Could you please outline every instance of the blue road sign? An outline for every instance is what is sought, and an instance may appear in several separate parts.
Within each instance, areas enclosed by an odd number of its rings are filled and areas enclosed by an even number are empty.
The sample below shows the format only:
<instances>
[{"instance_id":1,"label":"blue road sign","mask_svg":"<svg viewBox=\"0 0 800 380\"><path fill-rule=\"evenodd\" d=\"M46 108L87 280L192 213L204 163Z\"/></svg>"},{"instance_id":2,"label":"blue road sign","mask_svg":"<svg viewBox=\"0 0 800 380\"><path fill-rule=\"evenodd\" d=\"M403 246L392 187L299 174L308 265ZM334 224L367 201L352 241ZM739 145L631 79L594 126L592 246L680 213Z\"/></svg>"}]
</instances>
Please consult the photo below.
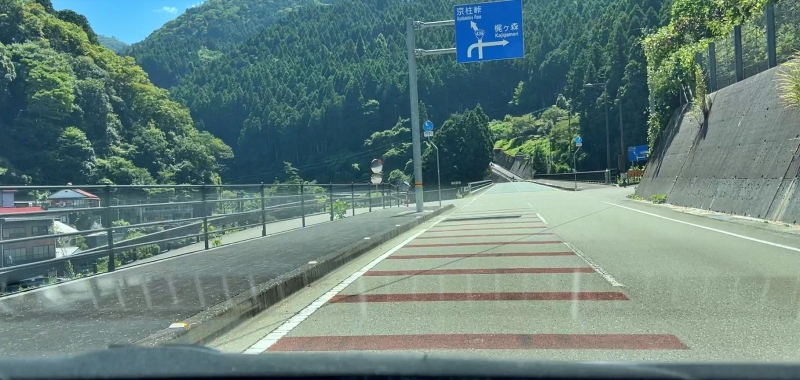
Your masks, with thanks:
<instances>
[{"instance_id":1,"label":"blue road sign","mask_svg":"<svg viewBox=\"0 0 800 380\"><path fill-rule=\"evenodd\" d=\"M427 121L425 121L423 125L423 130L426 131L432 131L434 126L432 122L429 120Z\"/></svg>"},{"instance_id":2,"label":"blue road sign","mask_svg":"<svg viewBox=\"0 0 800 380\"><path fill-rule=\"evenodd\" d=\"M628 160L632 162L639 161L645 161L648 159L649 149L649 145L642 145L638 146L633 146L628 148Z\"/></svg>"},{"instance_id":3,"label":"blue road sign","mask_svg":"<svg viewBox=\"0 0 800 380\"><path fill-rule=\"evenodd\" d=\"M457 59L457 63L466 63L518 58L524 57L522 0L503 1L473 4L458 5L454 7L455 32Z\"/></svg>"},{"instance_id":4,"label":"blue road sign","mask_svg":"<svg viewBox=\"0 0 800 380\"><path fill-rule=\"evenodd\" d=\"M578 144L582 144L582 138L579 136L575 138L575 143Z\"/></svg>"}]
</instances>

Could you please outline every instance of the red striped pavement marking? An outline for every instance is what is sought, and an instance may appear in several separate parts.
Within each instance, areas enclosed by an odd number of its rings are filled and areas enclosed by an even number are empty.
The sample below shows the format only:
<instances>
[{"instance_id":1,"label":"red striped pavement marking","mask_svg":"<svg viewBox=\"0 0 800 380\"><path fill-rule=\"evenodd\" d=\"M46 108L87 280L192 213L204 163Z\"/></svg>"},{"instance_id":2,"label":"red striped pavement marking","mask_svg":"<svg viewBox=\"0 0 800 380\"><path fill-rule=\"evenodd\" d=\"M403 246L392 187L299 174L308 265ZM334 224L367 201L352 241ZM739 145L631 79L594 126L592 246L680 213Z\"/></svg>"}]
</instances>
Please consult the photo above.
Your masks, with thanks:
<instances>
[{"instance_id":1,"label":"red striped pavement marking","mask_svg":"<svg viewBox=\"0 0 800 380\"><path fill-rule=\"evenodd\" d=\"M552 267L554 268L508 268L486 269L447 269L425 270L381 270L364 272L363 276L405 276L428 275L457 275L466 274L470 275L511 274L545 274L576 273L596 273L592 267L562 268Z\"/></svg>"},{"instance_id":2,"label":"red striped pavement marking","mask_svg":"<svg viewBox=\"0 0 800 380\"><path fill-rule=\"evenodd\" d=\"M425 233L448 232L473 231L499 230L516 230L539 229L544 229L548 226L530 226L528 227L503 227L493 228L489 227L481 228L475 228L453 229L431 229Z\"/></svg>"},{"instance_id":3,"label":"red striped pavement marking","mask_svg":"<svg viewBox=\"0 0 800 380\"><path fill-rule=\"evenodd\" d=\"M417 237L416 240L423 239L431 239L454 238L466 238L489 237L499 237L522 236L532 236L551 235L555 234L551 232L537 232L535 233L526 233L504 234L483 234L461 235L443 235L431 236Z\"/></svg>"},{"instance_id":4,"label":"red striped pavement marking","mask_svg":"<svg viewBox=\"0 0 800 380\"><path fill-rule=\"evenodd\" d=\"M523 241L501 242L481 242L459 243L449 243L427 244L412 244L404 246L403 249L420 248L445 247L470 246L482 246L491 245L495 246L510 245L532 245L555 244L563 244L562 241L551 240L549 241Z\"/></svg>"},{"instance_id":5,"label":"red striped pavement marking","mask_svg":"<svg viewBox=\"0 0 800 380\"><path fill-rule=\"evenodd\" d=\"M505 225L514 224L524 224L539 223L543 222L536 220L537 221L522 222L512 222L492 221L484 223L475 223L453 224L447 224L442 226L450 227L467 226L485 226L489 224L494 225L501 224ZM519 219L514 219L517 220ZM452 221L455 222L457 221Z\"/></svg>"},{"instance_id":6,"label":"red striped pavement marking","mask_svg":"<svg viewBox=\"0 0 800 380\"><path fill-rule=\"evenodd\" d=\"M392 255L387 257L386 259L392 259L396 260L407 259L439 259L462 258L485 258L508 257L538 257L561 256L574 256L575 252L568 251L566 252L543 252L521 253L493 253L471 254L449 254L415 255Z\"/></svg>"},{"instance_id":7,"label":"red striped pavement marking","mask_svg":"<svg viewBox=\"0 0 800 380\"><path fill-rule=\"evenodd\" d=\"M349 351L372 350L538 350L552 349L569 350L683 350L690 349L678 337L668 334L428 334L426 335L388 335L340 336L284 337L271 346L267 351Z\"/></svg>"},{"instance_id":8,"label":"red striped pavement marking","mask_svg":"<svg viewBox=\"0 0 800 380\"><path fill-rule=\"evenodd\" d=\"M340 295L335 296L328 302L333 303L392 302L424 302L447 301L570 301L574 300L585 301L623 301L628 300L627 296L620 292L496 292L491 293L422 293L370 294Z\"/></svg>"}]
</instances>

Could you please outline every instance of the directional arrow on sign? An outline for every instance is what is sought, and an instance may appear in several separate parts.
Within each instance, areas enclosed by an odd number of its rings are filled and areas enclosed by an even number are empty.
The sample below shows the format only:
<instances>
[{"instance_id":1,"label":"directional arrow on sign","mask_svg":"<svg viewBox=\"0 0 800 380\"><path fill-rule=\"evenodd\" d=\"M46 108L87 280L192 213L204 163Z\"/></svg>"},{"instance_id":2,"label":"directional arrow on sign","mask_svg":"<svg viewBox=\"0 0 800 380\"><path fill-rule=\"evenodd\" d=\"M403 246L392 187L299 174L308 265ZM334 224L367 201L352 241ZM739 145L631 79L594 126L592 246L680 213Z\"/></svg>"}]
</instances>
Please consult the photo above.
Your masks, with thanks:
<instances>
[{"instance_id":1,"label":"directional arrow on sign","mask_svg":"<svg viewBox=\"0 0 800 380\"><path fill-rule=\"evenodd\" d=\"M477 43L470 45L467 51L467 57L471 58L473 49L478 48L478 58L483 59L483 47L500 46L505 46L510 43L506 40L483 43L480 39Z\"/></svg>"}]
</instances>

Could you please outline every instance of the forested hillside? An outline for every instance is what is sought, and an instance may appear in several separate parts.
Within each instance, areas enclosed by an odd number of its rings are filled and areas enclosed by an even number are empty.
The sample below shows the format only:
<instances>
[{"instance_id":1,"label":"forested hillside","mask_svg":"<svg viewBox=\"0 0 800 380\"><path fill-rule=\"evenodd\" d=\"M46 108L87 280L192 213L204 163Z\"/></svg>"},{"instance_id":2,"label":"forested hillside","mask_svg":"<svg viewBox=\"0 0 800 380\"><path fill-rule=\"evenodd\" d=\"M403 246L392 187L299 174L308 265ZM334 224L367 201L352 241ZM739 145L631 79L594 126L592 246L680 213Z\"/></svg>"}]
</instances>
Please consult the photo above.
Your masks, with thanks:
<instances>
[{"instance_id":1,"label":"forested hillside","mask_svg":"<svg viewBox=\"0 0 800 380\"><path fill-rule=\"evenodd\" d=\"M0 184L23 184L109 183L128 184L220 182L220 159L231 159L231 148L206 132L197 132L187 109L169 99L167 92L152 85L144 72L129 58L124 58L101 46L85 18L71 11L54 11L49 0L0 0Z\"/></svg>"},{"instance_id":2,"label":"forested hillside","mask_svg":"<svg viewBox=\"0 0 800 380\"><path fill-rule=\"evenodd\" d=\"M391 149L399 159L406 160L395 144L364 143L372 134L398 126L400 131L409 114L404 19L437 20L452 18L453 0L344 0L329 7L303 7L259 32L230 52L186 74L170 92L189 107L197 123L232 146L237 155L228 178L234 181L270 180L282 171L284 161L291 162L309 176L325 180L345 180L366 175L369 160ZM584 137L585 169L605 167L605 117L601 90L583 88L584 83L604 81L608 84L613 132L618 130L616 99L622 97L626 144L645 144L648 98L645 57L638 41L649 30L654 30L668 21L669 0L525 0L525 59L465 65L456 63L453 56L420 58L420 96L424 115L439 126L454 113L472 108L479 103L490 119L504 119L507 114L522 115L552 106L561 92L566 95L573 113L580 115L580 132ZM418 48L440 48L453 46L453 32L446 28L419 31L417 41ZM618 133L611 133L613 158L620 151ZM364 170L354 172L352 164L359 164ZM403 169L405 162L396 162L395 166Z\"/></svg>"},{"instance_id":3,"label":"forested hillside","mask_svg":"<svg viewBox=\"0 0 800 380\"><path fill-rule=\"evenodd\" d=\"M208 0L198 6L187 9L184 13L154 32L143 41L133 44L125 54L134 57L136 61L149 75L150 80L159 87L168 88L176 84L178 78L224 55L251 36L269 26L277 20L303 7L311 7L330 4L339 0Z\"/></svg>"},{"instance_id":4,"label":"forested hillside","mask_svg":"<svg viewBox=\"0 0 800 380\"><path fill-rule=\"evenodd\" d=\"M110 37L98 35L98 42L103 46L117 53L121 53L130 46L114 37Z\"/></svg>"}]
</instances>

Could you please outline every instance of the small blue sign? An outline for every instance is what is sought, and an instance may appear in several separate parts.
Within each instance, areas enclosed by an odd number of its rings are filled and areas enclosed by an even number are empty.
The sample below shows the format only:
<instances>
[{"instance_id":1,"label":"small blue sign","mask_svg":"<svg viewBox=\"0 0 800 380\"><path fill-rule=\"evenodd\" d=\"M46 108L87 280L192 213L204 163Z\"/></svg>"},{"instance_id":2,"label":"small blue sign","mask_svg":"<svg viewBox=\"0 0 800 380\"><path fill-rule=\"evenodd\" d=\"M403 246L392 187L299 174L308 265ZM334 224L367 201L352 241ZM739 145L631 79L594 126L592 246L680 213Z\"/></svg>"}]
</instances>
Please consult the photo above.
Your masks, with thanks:
<instances>
[{"instance_id":1,"label":"small blue sign","mask_svg":"<svg viewBox=\"0 0 800 380\"><path fill-rule=\"evenodd\" d=\"M520 58L524 57L523 20L522 4L521 0L502 1L473 4L458 5L454 7L455 32L457 63L465 63Z\"/></svg>"},{"instance_id":2,"label":"small blue sign","mask_svg":"<svg viewBox=\"0 0 800 380\"><path fill-rule=\"evenodd\" d=\"M582 138L579 136L575 138L575 143L578 144L582 144Z\"/></svg>"},{"instance_id":3,"label":"small blue sign","mask_svg":"<svg viewBox=\"0 0 800 380\"><path fill-rule=\"evenodd\" d=\"M429 120L427 121L425 121L423 125L423 130L428 131L432 131L434 127L433 123Z\"/></svg>"},{"instance_id":4,"label":"small blue sign","mask_svg":"<svg viewBox=\"0 0 800 380\"><path fill-rule=\"evenodd\" d=\"M649 145L641 145L639 146L633 146L628 148L628 160L632 162L641 161L647 161L649 152Z\"/></svg>"}]
</instances>

